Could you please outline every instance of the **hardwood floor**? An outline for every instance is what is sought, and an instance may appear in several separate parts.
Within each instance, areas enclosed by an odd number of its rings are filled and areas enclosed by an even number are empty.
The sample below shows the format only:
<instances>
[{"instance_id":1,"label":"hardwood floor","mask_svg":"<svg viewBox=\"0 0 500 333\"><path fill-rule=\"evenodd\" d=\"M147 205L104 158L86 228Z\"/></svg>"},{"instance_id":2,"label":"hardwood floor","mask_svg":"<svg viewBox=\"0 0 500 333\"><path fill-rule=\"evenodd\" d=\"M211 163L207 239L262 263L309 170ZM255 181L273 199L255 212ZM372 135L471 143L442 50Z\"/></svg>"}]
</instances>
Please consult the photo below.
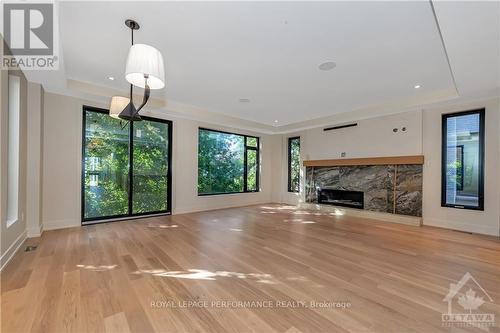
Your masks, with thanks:
<instances>
[{"instance_id":1,"label":"hardwood floor","mask_svg":"<svg viewBox=\"0 0 500 333\"><path fill-rule=\"evenodd\" d=\"M477 287L472 287L485 302L478 312L495 314L497 324L489 332L500 332L500 243L497 238L469 234L436 228L408 226L318 212L306 211L283 205L261 205L248 207L112 223L44 232L42 238L28 240L27 244L38 244L37 251L19 252L2 273L1 310L1 332L289 332L485 332L473 327L443 327L441 314L447 312L447 303L443 301L452 283L456 283L469 271L494 301L490 302ZM453 303L458 313L468 313L459 304Z\"/></svg>"}]
</instances>

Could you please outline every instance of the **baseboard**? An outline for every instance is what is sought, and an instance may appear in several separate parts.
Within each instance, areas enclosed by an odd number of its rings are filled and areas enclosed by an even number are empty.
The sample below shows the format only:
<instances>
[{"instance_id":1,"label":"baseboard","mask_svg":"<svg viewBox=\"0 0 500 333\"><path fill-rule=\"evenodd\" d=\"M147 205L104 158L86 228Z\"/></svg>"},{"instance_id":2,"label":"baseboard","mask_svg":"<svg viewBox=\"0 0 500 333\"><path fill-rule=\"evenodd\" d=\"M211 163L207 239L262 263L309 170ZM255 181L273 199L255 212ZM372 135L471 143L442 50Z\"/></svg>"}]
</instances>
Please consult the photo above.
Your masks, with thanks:
<instances>
[{"instance_id":1,"label":"baseboard","mask_svg":"<svg viewBox=\"0 0 500 333\"><path fill-rule=\"evenodd\" d=\"M79 220L69 219L65 219L63 220L56 220L48 222L44 222L43 225L43 231L53 230L66 228L77 227L81 226L81 222Z\"/></svg>"},{"instance_id":2,"label":"baseboard","mask_svg":"<svg viewBox=\"0 0 500 333\"><path fill-rule=\"evenodd\" d=\"M498 237L500 230L498 230L498 226L492 225L487 225L487 226L476 224L473 225L461 222L455 221L437 219L429 218L424 218L423 224L428 226L432 226L454 230L469 232L479 234L489 235Z\"/></svg>"},{"instance_id":3,"label":"baseboard","mask_svg":"<svg viewBox=\"0 0 500 333\"><path fill-rule=\"evenodd\" d=\"M27 231L27 238L32 238L39 237L42 235L43 231L43 225L41 225L37 228L28 228Z\"/></svg>"},{"instance_id":4,"label":"baseboard","mask_svg":"<svg viewBox=\"0 0 500 333\"><path fill-rule=\"evenodd\" d=\"M211 211L216 210L234 208L251 206L255 205L268 204L271 202L269 201L258 201L256 202L248 202L244 204L239 204L221 205L216 207L212 206L203 206L193 207L177 208L173 210L172 215L176 215L192 213L207 211Z\"/></svg>"},{"instance_id":5,"label":"baseboard","mask_svg":"<svg viewBox=\"0 0 500 333\"><path fill-rule=\"evenodd\" d=\"M27 238L27 233L25 229L19 236L11 245L6 251L0 258L0 271L2 271L6 265L7 265L17 252Z\"/></svg>"},{"instance_id":6,"label":"baseboard","mask_svg":"<svg viewBox=\"0 0 500 333\"><path fill-rule=\"evenodd\" d=\"M323 205L311 203L302 203L298 205L300 208L316 210L328 212L333 212L342 215L354 216L358 217L374 219L386 222L398 223L403 224L415 226L420 226L422 223L422 218L418 217L403 215L380 212L376 212L365 210L340 207L328 205Z\"/></svg>"}]
</instances>

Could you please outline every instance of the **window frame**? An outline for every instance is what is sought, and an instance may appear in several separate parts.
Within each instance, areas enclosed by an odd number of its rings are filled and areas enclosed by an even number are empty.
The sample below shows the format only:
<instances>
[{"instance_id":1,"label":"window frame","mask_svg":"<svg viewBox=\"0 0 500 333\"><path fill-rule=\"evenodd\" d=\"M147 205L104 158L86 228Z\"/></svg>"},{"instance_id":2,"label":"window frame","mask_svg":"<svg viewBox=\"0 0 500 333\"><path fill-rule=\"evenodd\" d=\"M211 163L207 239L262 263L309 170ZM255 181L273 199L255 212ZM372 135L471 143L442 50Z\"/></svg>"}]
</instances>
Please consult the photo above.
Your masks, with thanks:
<instances>
[{"instance_id":1,"label":"window frame","mask_svg":"<svg viewBox=\"0 0 500 333\"><path fill-rule=\"evenodd\" d=\"M484 178L485 156L485 109L478 109L442 114L442 133L441 162L441 207L472 210L484 211ZM468 115L477 114L479 115L479 156L478 161L479 165L478 176L478 206L450 204L446 202L447 156L448 152L447 137L447 119L455 117Z\"/></svg>"},{"instance_id":2,"label":"window frame","mask_svg":"<svg viewBox=\"0 0 500 333\"><path fill-rule=\"evenodd\" d=\"M219 130L203 127L198 127L198 146L197 159L200 153L199 148L199 138L201 130L232 135L236 135L244 138L244 145L243 176L243 191L224 192L210 193L199 193L198 188L197 189L197 196L208 196L219 195L234 194L251 193L255 193L260 192L260 137L249 135ZM256 151L256 190L248 190L248 186L247 182L248 178L247 162L248 150ZM258 141L256 147L248 146L248 138L254 138ZM198 179L197 181L197 188L198 186ZM199 170L198 172L198 178L199 176ZM199 169L199 163L198 166Z\"/></svg>"},{"instance_id":3,"label":"window frame","mask_svg":"<svg viewBox=\"0 0 500 333\"><path fill-rule=\"evenodd\" d=\"M133 213L132 207L133 203L133 135L134 131L133 122L130 122L129 131L129 166L128 175L129 179L128 208L128 213L110 216L85 218L85 156L86 148L85 144L86 136L86 112L89 111L105 114L109 114L109 110L91 106L83 105L82 109L83 113L82 124L82 140L81 145L82 149L81 162L81 224L84 225L133 219L143 217L163 215L170 215L172 211L172 150L173 122L169 120L145 116L141 115L141 119L168 124L169 128L167 140L168 140L168 161L167 180L168 184L167 195L167 205L166 210L143 213Z\"/></svg>"},{"instance_id":4,"label":"window frame","mask_svg":"<svg viewBox=\"0 0 500 333\"><path fill-rule=\"evenodd\" d=\"M299 189L297 190L292 189L291 166L292 159L291 152L291 145L293 140L299 140L299 168L300 166L300 141L301 137L299 136L295 136L293 137L289 137L288 140L288 144L287 148L288 154L288 186L287 188L288 192L293 193L300 193L300 182L301 184L300 177L300 173L299 176L298 183Z\"/></svg>"},{"instance_id":5,"label":"window frame","mask_svg":"<svg viewBox=\"0 0 500 333\"><path fill-rule=\"evenodd\" d=\"M21 97L23 89L22 79L19 75L9 73L7 81L7 117L6 121L7 125L7 173L6 214L6 227L9 228L20 220L19 208L20 184L21 150L20 152L21 132L21 109L22 105Z\"/></svg>"}]
</instances>

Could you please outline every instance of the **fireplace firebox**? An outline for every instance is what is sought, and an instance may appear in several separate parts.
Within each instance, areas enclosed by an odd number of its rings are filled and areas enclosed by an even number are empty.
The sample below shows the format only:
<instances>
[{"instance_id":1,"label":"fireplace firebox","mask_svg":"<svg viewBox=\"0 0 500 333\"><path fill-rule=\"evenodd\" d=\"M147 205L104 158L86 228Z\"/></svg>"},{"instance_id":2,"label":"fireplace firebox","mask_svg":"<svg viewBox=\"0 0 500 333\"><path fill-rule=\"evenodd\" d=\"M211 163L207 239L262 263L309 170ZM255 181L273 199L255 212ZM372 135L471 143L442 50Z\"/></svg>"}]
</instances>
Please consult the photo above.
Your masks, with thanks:
<instances>
[{"instance_id":1,"label":"fireplace firebox","mask_svg":"<svg viewBox=\"0 0 500 333\"><path fill-rule=\"evenodd\" d=\"M318 204L325 204L362 209L364 208L364 192L358 191L341 190L337 189L322 188L318 190Z\"/></svg>"}]
</instances>

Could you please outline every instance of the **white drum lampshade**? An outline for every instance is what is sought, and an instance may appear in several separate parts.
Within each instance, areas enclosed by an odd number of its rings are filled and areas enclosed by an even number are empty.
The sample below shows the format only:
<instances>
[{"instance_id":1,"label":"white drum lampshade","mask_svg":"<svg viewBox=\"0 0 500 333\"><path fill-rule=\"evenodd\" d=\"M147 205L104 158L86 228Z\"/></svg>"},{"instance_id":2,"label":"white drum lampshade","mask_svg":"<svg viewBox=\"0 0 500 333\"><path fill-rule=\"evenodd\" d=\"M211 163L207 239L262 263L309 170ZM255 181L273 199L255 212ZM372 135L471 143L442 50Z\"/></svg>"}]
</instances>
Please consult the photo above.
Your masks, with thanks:
<instances>
[{"instance_id":1,"label":"white drum lampshade","mask_svg":"<svg viewBox=\"0 0 500 333\"><path fill-rule=\"evenodd\" d=\"M130 102L130 99L126 97L120 96L113 96L111 100L111 103L109 111L109 115L114 118L119 119L119 115L125 108Z\"/></svg>"},{"instance_id":2,"label":"white drum lampshade","mask_svg":"<svg viewBox=\"0 0 500 333\"><path fill-rule=\"evenodd\" d=\"M127 81L133 85L141 88L145 88L146 80L143 75L147 74L148 76L147 83L150 89L162 89L165 85L165 81L163 57L159 50L151 46L144 44L133 44L130 49L127 60L125 77Z\"/></svg>"}]
</instances>

